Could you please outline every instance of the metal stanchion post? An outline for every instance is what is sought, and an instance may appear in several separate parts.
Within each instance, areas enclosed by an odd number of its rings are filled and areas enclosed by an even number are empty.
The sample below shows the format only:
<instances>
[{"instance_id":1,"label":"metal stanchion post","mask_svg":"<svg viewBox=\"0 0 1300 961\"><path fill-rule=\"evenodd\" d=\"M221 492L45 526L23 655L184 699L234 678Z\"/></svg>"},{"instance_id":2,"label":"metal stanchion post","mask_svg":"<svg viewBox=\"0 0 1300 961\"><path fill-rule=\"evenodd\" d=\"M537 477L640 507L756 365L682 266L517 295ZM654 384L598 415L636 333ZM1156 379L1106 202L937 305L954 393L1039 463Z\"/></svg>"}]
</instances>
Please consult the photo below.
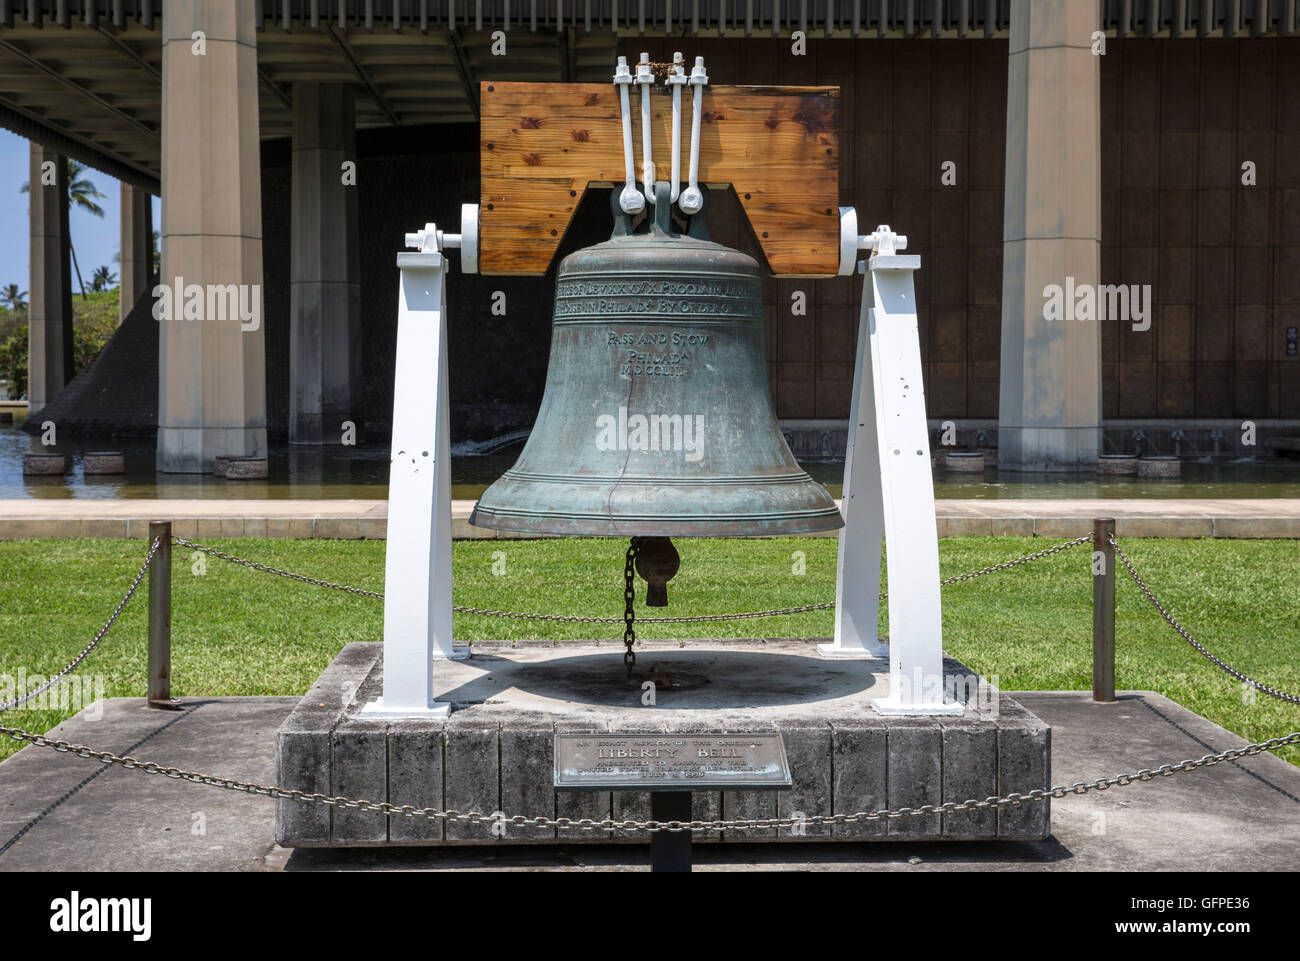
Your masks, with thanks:
<instances>
[{"instance_id":1,"label":"metal stanchion post","mask_svg":"<svg viewBox=\"0 0 1300 961\"><path fill-rule=\"evenodd\" d=\"M658 831L651 834L651 863L653 872L690 872L692 868L692 832L685 830L680 832ZM658 791L651 793L651 818L657 821L691 821L692 801L692 791Z\"/></svg>"},{"instance_id":2,"label":"metal stanchion post","mask_svg":"<svg viewBox=\"0 0 1300 961\"><path fill-rule=\"evenodd\" d=\"M147 690L147 703L151 708L176 709L179 705L172 701L170 685L171 669L171 548L172 526L170 521L151 521L149 527L150 544L157 540L158 547L149 571L148 671Z\"/></svg>"},{"instance_id":3,"label":"metal stanchion post","mask_svg":"<svg viewBox=\"0 0 1300 961\"><path fill-rule=\"evenodd\" d=\"M1115 520L1111 518L1094 519L1093 588L1093 698L1095 702L1114 702L1115 698L1115 553L1111 540L1115 531Z\"/></svg>"}]
</instances>

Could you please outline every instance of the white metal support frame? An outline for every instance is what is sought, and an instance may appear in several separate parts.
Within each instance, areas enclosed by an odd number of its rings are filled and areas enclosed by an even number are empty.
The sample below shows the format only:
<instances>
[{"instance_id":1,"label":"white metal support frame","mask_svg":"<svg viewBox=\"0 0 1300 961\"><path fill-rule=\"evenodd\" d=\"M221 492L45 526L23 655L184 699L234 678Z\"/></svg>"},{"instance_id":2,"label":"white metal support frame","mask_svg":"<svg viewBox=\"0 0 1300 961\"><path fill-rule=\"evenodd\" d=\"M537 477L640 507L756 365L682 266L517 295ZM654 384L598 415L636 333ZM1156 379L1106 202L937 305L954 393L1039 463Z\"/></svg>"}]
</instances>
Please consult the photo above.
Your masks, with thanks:
<instances>
[{"instance_id":1,"label":"white metal support frame","mask_svg":"<svg viewBox=\"0 0 1300 961\"><path fill-rule=\"evenodd\" d=\"M836 658L889 657L890 649L877 635L881 573L880 561L884 530L880 456L878 451L874 378L870 356L870 312L873 305L871 276L857 260L858 242L856 211L852 208L840 208L842 233L853 238L845 259L842 251L841 274L857 270L864 274L857 339L858 355L855 363L841 505L845 525L839 532L835 613L833 643L817 647L822 656Z\"/></svg>"},{"instance_id":2,"label":"white metal support frame","mask_svg":"<svg viewBox=\"0 0 1300 961\"><path fill-rule=\"evenodd\" d=\"M400 282L385 573L383 695L363 708L363 713L393 716L447 716L451 705L433 700L434 660L467 657L467 650L454 647L452 635L452 602L449 420L446 304L446 248L460 248L463 272L477 272L478 206L462 205L462 234L445 234L432 224L406 238L406 244L418 251L397 254Z\"/></svg>"},{"instance_id":3,"label":"white metal support frame","mask_svg":"<svg viewBox=\"0 0 1300 961\"><path fill-rule=\"evenodd\" d=\"M846 521L840 539L835 642L821 649L826 656L872 656L885 652L876 635L882 533L890 575L889 624L890 695L872 701L877 713L893 715L961 714L964 706L945 698L937 531L913 278L920 256L900 254L907 242L884 224L868 236L857 235L856 213L842 208L841 274L853 269L857 250L872 250L874 255L861 266L864 279L850 436L842 503Z\"/></svg>"},{"instance_id":4,"label":"white metal support frame","mask_svg":"<svg viewBox=\"0 0 1300 961\"><path fill-rule=\"evenodd\" d=\"M642 186L647 201L652 207L656 201L654 196L656 176L656 170L653 158L652 131L652 115L650 95L655 80L648 53L642 52L637 67L636 82L640 87L640 101L642 124Z\"/></svg>"},{"instance_id":5,"label":"white metal support frame","mask_svg":"<svg viewBox=\"0 0 1300 961\"><path fill-rule=\"evenodd\" d=\"M645 208L645 202L636 186L636 177L634 167L634 154L629 96L629 87L634 81L625 56L619 56L613 81L620 96L625 169L625 183L619 197L621 209L627 214L636 214Z\"/></svg>"},{"instance_id":6,"label":"white metal support frame","mask_svg":"<svg viewBox=\"0 0 1300 961\"><path fill-rule=\"evenodd\" d=\"M687 190L680 192L679 207L686 214L696 214L703 208L703 197L698 185L698 178L703 87L709 84L703 57L696 57L688 82L693 89L693 106L691 140Z\"/></svg>"},{"instance_id":7,"label":"white metal support frame","mask_svg":"<svg viewBox=\"0 0 1300 961\"><path fill-rule=\"evenodd\" d=\"M682 87L688 84L689 79L685 71L684 58L682 52L674 52L673 57L673 64L664 84L671 89L672 104L670 202L677 202L680 192L681 110Z\"/></svg>"}]
</instances>

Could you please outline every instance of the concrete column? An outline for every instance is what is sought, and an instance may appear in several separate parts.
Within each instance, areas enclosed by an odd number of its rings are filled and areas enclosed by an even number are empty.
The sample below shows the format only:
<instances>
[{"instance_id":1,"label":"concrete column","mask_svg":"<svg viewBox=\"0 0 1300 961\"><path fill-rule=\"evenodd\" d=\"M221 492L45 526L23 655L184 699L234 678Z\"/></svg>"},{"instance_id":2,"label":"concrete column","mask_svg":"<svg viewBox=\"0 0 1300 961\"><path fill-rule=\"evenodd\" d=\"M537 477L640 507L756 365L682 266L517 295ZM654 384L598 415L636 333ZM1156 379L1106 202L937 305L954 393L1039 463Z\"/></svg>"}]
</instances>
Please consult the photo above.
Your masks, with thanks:
<instances>
[{"instance_id":1,"label":"concrete column","mask_svg":"<svg viewBox=\"0 0 1300 961\"><path fill-rule=\"evenodd\" d=\"M253 0L229 0L220 4L199 0L164 0L162 151L162 283L172 299L171 316L160 320L160 390L157 466L163 472L192 473L210 470L217 455L264 456L266 452L266 419L257 56Z\"/></svg>"},{"instance_id":2,"label":"concrete column","mask_svg":"<svg viewBox=\"0 0 1300 961\"><path fill-rule=\"evenodd\" d=\"M121 194L119 277L119 321L124 320L141 296L149 292L153 285L151 276L152 236L152 209L150 193L126 183L121 183Z\"/></svg>"},{"instance_id":3,"label":"concrete column","mask_svg":"<svg viewBox=\"0 0 1300 961\"><path fill-rule=\"evenodd\" d=\"M31 274L27 289L27 398L33 413L45 406L72 378L72 264L68 254L68 170L66 158L33 142L30 151L30 168L27 182L30 200Z\"/></svg>"},{"instance_id":4,"label":"concrete column","mask_svg":"<svg viewBox=\"0 0 1300 961\"><path fill-rule=\"evenodd\" d=\"M1100 58L1091 52L1091 35L1099 26L1098 0L1013 0L1009 60L999 425L999 465L1020 470L1067 470L1094 466L1099 449L1101 413L1101 323L1097 320L1045 320L1045 287L1058 284L1064 291L1098 284L1100 268Z\"/></svg>"},{"instance_id":5,"label":"concrete column","mask_svg":"<svg viewBox=\"0 0 1300 961\"><path fill-rule=\"evenodd\" d=\"M294 444L336 444L341 441L344 421L355 421L352 402L360 381L360 299L355 168L345 182L343 163L355 160L353 88L342 85L295 84L293 95L294 108L291 231L291 292L289 441Z\"/></svg>"}]
</instances>

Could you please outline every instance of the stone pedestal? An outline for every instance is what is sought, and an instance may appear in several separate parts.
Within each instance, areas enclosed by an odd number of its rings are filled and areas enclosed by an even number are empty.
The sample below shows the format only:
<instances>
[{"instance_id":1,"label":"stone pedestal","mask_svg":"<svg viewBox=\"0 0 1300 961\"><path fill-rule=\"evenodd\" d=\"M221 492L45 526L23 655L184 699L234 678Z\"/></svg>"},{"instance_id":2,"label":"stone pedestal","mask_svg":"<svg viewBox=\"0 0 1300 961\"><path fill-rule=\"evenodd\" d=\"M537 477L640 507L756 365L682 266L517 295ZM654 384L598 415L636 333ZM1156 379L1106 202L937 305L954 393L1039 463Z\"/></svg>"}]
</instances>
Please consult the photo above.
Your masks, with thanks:
<instances>
[{"instance_id":1,"label":"stone pedestal","mask_svg":"<svg viewBox=\"0 0 1300 961\"><path fill-rule=\"evenodd\" d=\"M53 453L25 453L23 457L23 466L22 471L24 475L49 476L62 475L67 472L67 463L65 454Z\"/></svg>"},{"instance_id":2,"label":"stone pedestal","mask_svg":"<svg viewBox=\"0 0 1300 961\"><path fill-rule=\"evenodd\" d=\"M950 452L946 453L944 463L947 470L955 472L974 473L982 473L986 465L986 459L984 453L979 451L973 452Z\"/></svg>"},{"instance_id":3,"label":"stone pedestal","mask_svg":"<svg viewBox=\"0 0 1300 961\"><path fill-rule=\"evenodd\" d=\"M967 711L955 717L883 717L871 710L871 699L888 695L888 663L821 659L814 640L767 643L743 641L648 642L638 646L637 673L628 679L619 642L475 642L468 660L436 662L436 698L453 704L451 716L437 720L399 720L362 716L359 709L378 695L382 684L382 644L348 644L277 732L277 784L303 791L486 814L647 819L650 815L650 793L553 790L553 741L555 733L781 732L794 781L790 790L694 792L693 815L700 819L853 813L1001 795L1050 786L1050 729L1011 698L982 691L968 698L967 669L948 659L944 667ZM423 845L455 843L524 843L627 842L628 834L508 826L505 837L494 837L488 825L398 817L284 800L277 802L276 840L288 846ZM916 839L1042 839L1050 833L1050 801L1012 807L812 828L803 837L774 829L696 835L696 841ZM670 686L659 685L653 706L643 705L642 672L667 674Z\"/></svg>"},{"instance_id":4,"label":"stone pedestal","mask_svg":"<svg viewBox=\"0 0 1300 961\"><path fill-rule=\"evenodd\" d=\"M1115 475L1120 476L1138 474L1138 455L1101 455L1098 459L1098 473L1102 475Z\"/></svg>"},{"instance_id":5,"label":"stone pedestal","mask_svg":"<svg viewBox=\"0 0 1300 961\"><path fill-rule=\"evenodd\" d=\"M268 460L264 457L240 457L227 456L216 459L213 474L226 479L243 480L264 479L268 477Z\"/></svg>"},{"instance_id":6,"label":"stone pedestal","mask_svg":"<svg viewBox=\"0 0 1300 961\"><path fill-rule=\"evenodd\" d=\"M124 456L121 452L111 451L97 451L83 453L83 474L88 475L117 475L125 473L125 461Z\"/></svg>"},{"instance_id":7,"label":"stone pedestal","mask_svg":"<svg viewBox=\"0 0 1300 961\"><path fill-rule=\"evenodd\" d=\"M1181 472L1181 462L1177 457L1169 456L1155 456L1140 458L1137 462L1137 475L1146 478L1161 478L1166 479L1179 477Z\"/></svg>"}]
</instances>

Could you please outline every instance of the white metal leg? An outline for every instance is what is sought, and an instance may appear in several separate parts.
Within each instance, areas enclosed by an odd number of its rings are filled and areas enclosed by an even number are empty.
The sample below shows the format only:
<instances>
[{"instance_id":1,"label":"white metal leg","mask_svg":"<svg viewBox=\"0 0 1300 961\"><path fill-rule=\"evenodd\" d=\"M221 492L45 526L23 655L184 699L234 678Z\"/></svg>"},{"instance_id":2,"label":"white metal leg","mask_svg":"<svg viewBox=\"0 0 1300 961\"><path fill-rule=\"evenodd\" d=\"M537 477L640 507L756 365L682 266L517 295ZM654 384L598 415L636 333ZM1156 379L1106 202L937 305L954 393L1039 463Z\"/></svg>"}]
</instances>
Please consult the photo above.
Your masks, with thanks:
<instances>
[{"instance_id":1,"label":"white metal leg","mask_svg":"<svg viewBox=\"0 0 1300 961\"><path fill-rule=\"evenodd\" d=\"M382 699L365 706L364 712L397 715L446 716L450 704L433 701L433 660L466 655L452 643L452 600L447 343L445 308L446 260L433 240L419 253L399 253L400 282L386 555L384 618L384 683Z\"/></svg>"},{"instance_id":2,"label":"white metal leg","mask_svg":"<svg viewBox=\"0 0 1300 961\"><path fill-rule=\"evenodd\" d=\"M824 657L888 657L890 648L878 638L878 624L881 553L884 528L880 462L877 438L869 314L872 306L872 275L864 270L863 285L841 506L845 526L839 531L834 639L832 644L819 645L818 652Z\"/></svg>"},{"instance_id":3,"label":"white metal leg","mask_svg":"<svg viewBox=\"0 0 1300 961\"><path fill-rule=\"evenodd\" d=\"M872 701L878 713L896 715L961 714L964 706L946 699L942 660L942 626L936 520L913 279L913 272L920 267L920 257L894 254L894 235L882 226L877 232L880 252L866 263L873 294L869 320L877 437L882 483L884 528L889 581L890 691L888 697Z\"/></svg>"}]
</instances>

